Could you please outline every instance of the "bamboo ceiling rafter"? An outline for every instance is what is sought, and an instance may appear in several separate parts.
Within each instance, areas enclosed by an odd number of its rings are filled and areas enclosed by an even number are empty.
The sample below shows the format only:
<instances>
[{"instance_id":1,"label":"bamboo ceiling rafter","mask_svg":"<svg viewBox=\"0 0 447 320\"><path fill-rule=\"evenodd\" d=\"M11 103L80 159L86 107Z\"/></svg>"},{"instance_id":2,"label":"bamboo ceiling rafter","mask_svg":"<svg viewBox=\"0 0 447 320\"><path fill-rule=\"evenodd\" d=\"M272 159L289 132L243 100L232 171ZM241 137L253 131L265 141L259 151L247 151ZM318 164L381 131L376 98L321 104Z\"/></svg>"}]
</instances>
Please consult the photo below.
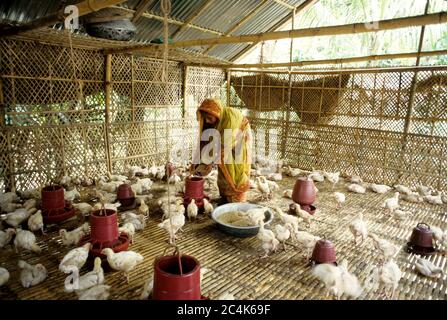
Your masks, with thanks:
<instances>
[{"instance_id":1,"label":"bamboo ceiling rafter","mask_svg":"<svg viewBox=\"0 0 447 320\"><path fill-rule=\"evenodd\" d=\"M268 32L274 31L279 29L285 26L292 19L293 15L293 11L288 14L288 15L273 26ZM298 6L296 8L295 12L295 16L307 8L315 4L319 0L306 0ZM255 46L259 44L259 42L255 42L250 45L236 54L229 60L233 61L237 60L237 59L251 51Z\"/></svg>"},{"instance_id":2,"label":"bamboo ceiling rafter","mask_svg":"<svg viewBox=\"0 0 447 320\"><path fill-rule=\"evenodd\" d=\"M295 8L295 7L282 0L273 0L273 1L282 6L290 10L294 10Z\"/></svg>"},{"instance_id":3,"label":"bamboo ceiling rafter","mask_svg":"<svg viewBox=\"0 0 447 320\"><path fill-rule=\"evenodd\" d=\"M267 6L268 3L269 5L270 0L263 0L258 5L253 11L225 32L224 36L228 36L245 24L254 16L261 10ZM216 47L216 45L212 45L204 51L203 50L203 54L206 54Z\"/></svg>"},{"instance_id":4,"label":"bamboo ceiling rafter","mask_svg":"<svg viewBox=\"0 0 447 320\"><path fill-rule=\"evenodd\" d=\"M182 32L187 28L191 26L191 24L193 21L195 19L203 13L206 9L210 7L214 0L207 0L200 8L189 17L179 29L172 34L172 38L174 39Z\"/></svg>"},{"instance_id":5,"label":"bamboo ceiling rafter","mask_svg":"<svg viewBox=\"0 0 447 320\"><path fill-rule=\"evenodd\" d=\"M0 37L8 36L17 35L30 30L36 29L53 25L63 21L66 15L64 11L65 8L62 9L53 14L43 17L26 24L11 27L0 31ZM76 5L78 9L79 16L83 16L93 12L119 4L124 2L127 0L97 0L95 1L87 0L77 4Z\"/></svg>"},{"instance_id":6,"label":"bamboo ceiling rafter","mask_svg":"<svg viewBox=\"0 0 447 320\"><path fill-rule=\"evenodd\" d=\"M149 6L155 2L155 0L141 0L136 8L136 10L132 19L132 23L136 23Z\"/></svg>"},{"instance_id":7,"label":"bamboo ceiling rafter","mask_svg":"<svg viewBox=\"0 0 447 320\"><path fill-rule=\"evenodd\" d=\"M221 36L225 35L221 32L210 29L208 29L191 23L187 26L189 27L203 32L210 33ZM159 21L163 21L163 17L152 13L145 12L140 16L150 19L154 19ZM175 25L182 26L181 27L185 25L185 22L178 21L171 18L168 18L168 22ZM113 6L112 8L114 9L118 9L129 13L135 13L135 10L117 6Z\"/></svg>"}]
</instances>

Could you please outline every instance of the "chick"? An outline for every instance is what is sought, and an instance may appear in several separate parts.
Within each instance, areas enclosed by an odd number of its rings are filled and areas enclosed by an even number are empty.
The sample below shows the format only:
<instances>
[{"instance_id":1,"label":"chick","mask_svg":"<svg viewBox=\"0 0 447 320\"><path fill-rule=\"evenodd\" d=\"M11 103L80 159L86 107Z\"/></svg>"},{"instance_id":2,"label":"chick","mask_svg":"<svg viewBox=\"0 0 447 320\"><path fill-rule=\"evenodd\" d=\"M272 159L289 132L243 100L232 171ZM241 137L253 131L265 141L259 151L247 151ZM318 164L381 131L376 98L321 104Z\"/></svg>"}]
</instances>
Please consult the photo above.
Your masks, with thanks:
<instances>
[{"instance_id":1,"label":"chick","mask_svg":"<svg viewBox=\"0 0 447 320\"><path fill-rule=\"evenodd\" d=\"M136 231L138 231L143 230L146 226L146 220L147 220L146 216L142 215L138 215L130 211L128 211L121 214L121 218L122 218L124 224L129 223L133 224L134 227Z\"/></svg>"},{"instance_id":2,"label":"chick","mask_svg":"<svg viewBox=\"0 0 447 320\"><path fill-rule=\"evenodd\" d=\"M31 265L22 260L19 260L18 263L19 268L22 269L20 276L20 280L23 287L26 288L42 283L48 277L48 272L46 268L41 264Z\"/></svg>"},{"instance_id":3,"label":"chick","mask_svg":"<svg viewBox=\"0 0 447 320\"><path fill-rule=\"evenodd\" d=\"M96 257L94 261L94 266L93 270L80 277L70 286L65 286L65 292L82 291L86 290L90 288L104 283L104 271L101 265L101 258Z\"/></svg>"},{"instance_id":4,"label":"chick","mask_svg":"<svg viewBox=\"0 0 447 320\"><path fill-rule=\"evenodd\" d=\"M395 209L392 213L392 218L397 221L398 224L400 224L400 222L405 220L412 212L410 211L404 211L400 209Z\"/></svg>"},{"instance_id":5,"label":"chick","mask_svg":"<svg viewBox=\"0 0 447 320\"><path fill-rule=\"evenodd\" d=\"M282 223L290 228L291 232L291 237L294 238L296 237L296 233L298 232L299 228L298 229L299 223L299 219L295 216L293 216L289 214L284 213L279 207L274 207L275 211L279 214L279 217Z\"/></svg>"},{"instance_id":6,"label":"chick","mask_svg":"<svg viewBox=\"0 0 447 320\"><path fill-rule=\"evenodd\" d=\"M325 178L323 174L319 171L313 171L308 177L308 179L310 179L316 182L323 182Z\"/></svg>"},{"instance_id":7,"label":"chick","mask_svg":"<svg viewBox=\"0 0 447 320\"><path fill-rule=\"evenodd\" d=\"M28 210L36 207L37 203L38 202L34 199L29 199L21 206L24 208Z\"/></svg>"},{"instance_id":8,"label":"chick","mask_svg":"<svg viewBox=\"0 0 447 320\"><path fill-rule=\"evenodd\" d=\"M290 230L285 226L279 224L275 226L275 233L276 237L280 243L282 243L284 251L286 251L286 244L285 242L290 238L291 234Z\"/></svg>"},{"instance_id":9,"label":"chick","mask_svg":"<svg viewBox=\"0 0 447 320\"><path fill-rule=\"evenodd\" d=\"M394 187L399 193L407 195L410 195L414 192L411 189L403 185L395 185Z\"/></svg>"},{"instance_id":10,"label":"chick","mask_svg":"<svg viewBox=\"0 0 447 320\"><path fill-rule=\"evenodd\" d=\"M0 216L2 221L3 220L9 225L15 228L16 228L31 216L32 213L34 213L31 208L28 210L24 208L19 208L14 211Z\"/></svg>"},{"instance_id":11,"label":"chick","mask_svg":"<svg viewBox=\"0 0 447 320\"><path fill-rule=\"evenodd\" d=\"M312 271L313 276L314 276L324 284L327 291L327 298L330 295L335 296L338 300L343 293L342 282L341 269L334 265L330 264L319 264L314 267Z\"/></svg>"},{"instance_id":12,"label":"chick","mask_svg":"<svg viewBox=\"0 0 447 320\"><path fill-rule=\"evenodd\" d=\"M393 188L386 185L383 185L371 183L370 185L369 183L369 188L373 191L380 194L386 193L392 189Z\"/></svg>"},{"instance_id":13,"label":"chick","mask_svg":"<svg viewBox=\"0 0 447 320\"><path fill-rule=\"evenodd\" d=\"M129 236L131 245L133 242L133 237L136 231L134 224L133 224L129 222L127 223L125 223L121 228L120 226L118 230L120 233L122 232Z\"/></svg>"},{"instance_id":14,"label":"chick","mask_svg":"<svg viewBox=\"0 0 447 320\"><path fill-rule=\"evenodd\" d=\"M176 214L171 217L163 221L162 223L158 224L158 227L164 229L168 232L170 238L169 239L169 243L171 244L175 243L176 238L176 233L184 226L185 222L185 218L184 214Z\"/></svg>"},{"instance_id":15,"label":"chick","mask_svg":"<svg viewBox=\"0 0 447 320\"><path fill-rule=\"evenodd\" d=\"M9 244L12 239L13 235L14 235L16 234L16 230L12 228L9 228L5 230L0 230L0 249L5 247L5 246Z\"/></svg>"},{"instance_id":16,"label":"chick","mask_svg":"<svg viewBox=\"0 0 447 320\"><path fill-rule=\"evenodd\" d=\"M295 177L299 176L302 172L300 169L296 168L291 168L289 165L285 170L285 174L291 177Z\"/></svg>"},{"instance_id":17,"label":"chick","mask_svg":"<svg viewBox=\"0 0 447 320\"><path fill-rule=\"evenodd\" d=\"M343 294L351 298L357 299L362 293L363 290L357 277L353 274L348 271L348 262L345 258L341 263L339 267L341 274L341 285Z\"/></svg>"},{"instance_id":18,"label":"chick","mask_svg":"<svg viewBox=\"0 0 447 320\"><path fill-rule=\"evenodd\" d=\"M93 207L89 204L84 202L82 203L77 203L73 204L73 208L74 207L76 212L82 214L80 215L85 216L89 214L90 214L91 211L93 211Z\"/></svg>"},{"instance_id":19,"label":"chick","mask_svg":"<svg viewBox=\"0 0 447 320\"><path fill-rule=\"evenodd\" d=\"M419 185L420 186L416 186L418 187L416 188L420 195L425 196L430 196L432 193L432 188L431 188L427 186Z\"/></svg>"},{"instance_id":20,"label":"chick","mask_svg":"<svg viewBox=\"0 0 447 320\"><path fill-rule=\"evenodd\" d=\"M352 192L362 194L366 193L366 188L358 184L351 184L348 186L348 190Z\"/></svg>"},{"instance_id":21,"label":"chick","mask_svg":"<svg viewBox=\"0 0 447 320\"><path fill-rule=\"evenodd\" d=\"M208 215L212 213L214 209L212 204L205 198L203 199L204 207L204 212L207 216Z\"/></svg>"},{"instance_id":22,"label":"chick","mask_svg":"<svg viewBox=\"0 0 447 320\"><path fill-rule=\"evenodd\" d=\"M196 219L196 218L198 214L198 208L196 204L195 203L195 199L192 199L190 203L188 204L187 209L187 215L190 222L191 220L192 219Z\"/></svg>"},{"instance_id":23,"label":"chick","mask_svg":"<svg viewBox=\"0 0 447 320\"><path fill-rule=\"evenodd\" d=\"M312 251L314 248L316 244L321 238L317 236L315 236L305 231L298 231L295 238L296 240L302 247L306 253L305 259L308 260L311 256Z\"/></svg>"},{"instance_id":24,"label":"chick","mask_svg":"<svg viewBox=\"0 0 447 320\"><path fill-rule=\"evenodd\" d=\"M375 249L377 249L385 261L389 261L399 250L399 247L385 240L378 237L377 235L373 234L369 234L370 235L368 236L372 238Z\"/></svg>"},{"instance_id":25,"label":"chick","mask_svg":"<svg viewBox=\"0 0 447 320\"><path fill-rule=\"evenodd\" d=\"M362 184L363 182L362 178L360 176L356 175L352 175L350 178L350 182L353 184Z\"/></svg>"},{"instance_id":26,"label":"chick","mask_svg":"<svg viewBox=\"0 0 447 320\"><path fill-rule=\"evenodd\" d=\"M138 213L143 215L147 217L149 216L149 208L145 202L146 201L141 201L141 203L138 209Z\"/></svg>"},{"instance_id":27,"label":"chick","mask_svg":"<svg viewBox=\"0 0 447 320\"><path fill-rule=\"evenodd\" d=\"M442 205L443 203L442 199L442 195L440 194L436 195L438 196L428 195L423 197L424 200L428 203L436 205Z\"/></svg>"},{"instance_id":28,"label":"chick","mask_svg":"<svg viewBox=\"0 0 447 320\"><path fill-rule=\"evenodd\" d=\"M111 286L107 285L100 284L90 288L84 291L80 291L76 294L78 294L78 299L81 300L107 300L110 294L109 290L110 290Z\"/></svg>"},{"instance_id":29,"label":"chick","mask_svg":"<svg viewBox=\"0 0 447 320\"><path fill-rule=\"evenodd\" d=\"M313 218L313 217L310 213L305 210L301 209L300 205L293 203L290 207L291 211L294 213L299 217L307 224L310 229L311 226L311 222Z\"/></svg>"},{"instance_id":30,"label":"chick","mask_svg":"<svg viewBox=\"0 0 447 320\"><path fill-rule=\"evenodd\" d=\"M43 217L40 209L36 213L29 217L28 222L28 226L31 231L34 231L41 230L42 234L45 234L44 230L44 226Z\"/></svg>"},{"instance_id":31,"label":"chick","mask_svg":"<svg viewBox=\"0 0 447 320\"><path fill-rule=\"evenodd\" d=\"M6 284L9 280L10 276L9 272L6 268L0 267L0 287L1 287Z\"/></svg>"},{"instance_id":32,"label":"chick","mask_svg":"<svg viewBox=\"0 0 447 320\"><path fill-rule=\"evenodd\" d=\"M363 220L363 212L362 212L357 215L357 217L349 224L349 228L354 237L354 244L357 244L357 238L361 236L361 244L367 238L368 234L366 224Z\"/></svg>"},{"instance_id":33,"label":"chick","mask_svg":"<svg viewBox=\"0 0 447 320\"><path fill-rule=\"evenodd\" d=\"M67 201L71 201L72 203L75 199L79 199L81 195L80 195L79 191L75 188L73 188L73 189L69 191L65 190L64 195L64 199Z\"/></svg>"},{"instance_id":34,"label":"chick","mask_svg":"<svg viewBox=\"0 0 447 320\"><path fill-rule=\"evenodd\" d=\"M15 249L17 253L20 248L21 248L32 251L39 254L41 252L41 248L36 244L36 239L35 235L31 232L27 230L24 230L18 229L14 241Z\"/></svg>"},{"instance_id":35,"label":"chick","mask_svg":"<svg viewBox=\"0 0 447 320\"><path fill-rule=\"evenodd\" d=\"M110 248L106 248L101 251L101 253L107 256L107 260L111 268L115 270L123 272L124 276L129 284L129 272L133 270L136 266L144 260L144 257L140 254L133 251L123 251L116 253Z\"/></svg>"},{"instance_id":36,"label":"chick","mask_svg":"<svg viewBox=\"0 0 447 320\"><path fill-rule=\"evenodd\" d=\"M395 192L393 197L384 200L381 207L384 208L385 208L389 211L390 215L395 209L399 208L399 197L400 193L399 192Z\"/></svg>"},{"instance_id":37,"label":"chick","mask_svg":"<svg viewBox=\"0 0 447 320\"><path fill-rule=\"evenodd\" d=\"M343 205L345 203L346 199L346 195L340 192L334 192L333 195L334 198L337 203L337 209L339 209L341 205Z\"/></svg>"},{"instance_id":38,"label":"chick","mask_svg":"<svg viewBox=\"0 0 447 320\"><path fill-rule=\"evenodd\" d=\"M424 201L424 198L417 193L410 192L409 194L405 194L402 196L402 200L413 203L420 203Z\"/></svg>"},{"instance_id":39,"label":"chick","mask_svg":"<svg viewBox=\"0 0 447 320\"><path fill-rule=\"evenodd\" d=\"M284 190L283 195L283 197L291 199L292 198L293 190L291 189L286 189L288 190Z\"/></svg>"},{"instance_id":40,"label":"chick","mask_svg":"<svg viewBox=\"0 0 447 320\"><path fill-rule=\"evenodd\" d=\"M59 265L59 271L66 273L72 273L74 267L79 270L83 267L87 260L91 246L91 243L87 243L80 247L71 250L66 254L62 260Z\"/></svg>"},{"instance_id":41,"label":"chick","mask_svg":"<svg viewBox=\"0 0 447 320\"><path fill-rule=\"evenodd\" d=\"M340 174L340 172L334 172L336 173L328 172L324 172L324 175L329 182L332 183L332 189L334 189L335 185L339 182Z\"/></svg>"},{"instance_id":42,"label":"chick","mask_svg":"<svg viewBox=\"0 0 447 320\"><path fill-rule=\"evenodd\" d=\"M84 236L89 232L90 228L88 223L84 223L83 225L71 231L67 231L66 229L60 229L59 232L62 242L65 246L68 246L77 245L83 236Z\"/></svg>"},{"instance_id":43,"label":"chick","mask_svg":"<svg viewBox=\"0 0 447 320\"><path fill-rule=\"evenodd\" d=\"M444 273L443 269L434 265L431 261L419 257L415 260L415 266L417 271L421 274L427 277L431 277L433 278L438 277L443 275Z\"/></svg>"},{"instance_id":44,"label":"chick","mask_svg":"<svg viewBox=\"0 0 447 320\"><path fill-rule=\"evenodd\" d=\"M262 241L262 247L264 250L265 254L260 258L267 258L270 253L276 251L278 246L279 242L276 238L274 233L270 230L264 228L264 222L261 222L257 236L258 239Z\"/></svg>"},{"instance_id":45,"label":"chick","mask_svg":"<svg viewBox=\"0 0 447 320\"><path fill-rule=\"evenodd\" d=\"M395 294L395 290L397 289L399 281L402 277L402 273L398 265L394 261L390 260L385 264L380 267L376 267L373 272L374 281L378 283L379 287L382 285L385 298L394 299ZM390 296L389 291L392 291Z\"/></svg>"},{"instance_id":46,"label":"chick","mask_svg":"<svg viewBox=\"0 0 447 320\"><path fill-rule=\"evenodd\" d=\"M256 184L256 189L261 195L261 200L270 199L272 194L269 184L265 177L261 176L259 177L257 177L256 180L257 186Z\"/></svg>"}]
</instances>

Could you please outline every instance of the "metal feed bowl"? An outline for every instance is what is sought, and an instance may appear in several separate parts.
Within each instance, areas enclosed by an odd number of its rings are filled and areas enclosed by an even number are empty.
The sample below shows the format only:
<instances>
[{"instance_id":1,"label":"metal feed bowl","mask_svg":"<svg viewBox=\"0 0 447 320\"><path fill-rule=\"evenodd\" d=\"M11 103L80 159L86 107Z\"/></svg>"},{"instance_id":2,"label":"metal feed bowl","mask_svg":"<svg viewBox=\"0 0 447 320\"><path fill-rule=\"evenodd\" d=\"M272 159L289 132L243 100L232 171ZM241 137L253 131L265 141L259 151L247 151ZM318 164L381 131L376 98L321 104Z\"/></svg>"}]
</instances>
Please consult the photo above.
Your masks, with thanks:
<instances>
[{"instance_id":1,"label":"metal feed bowl","mask_svg":"<svg viewBox=\"0 0 447 320\"><path fill-rule=\"evenodd\" d=\"M225 213L233 211L247 211L251 209L257 208L261 208L263 207L258 205L247 203L230 203L217 207L212 213L212 218L217 224L219 229L228 234L238 237L249 237L257 235L260 226L239 227L226 224L218 220L219 216ZM270 223L273 219L274 215L272 211L268 208L266 208L265 218L264 221L266 225Z\"/></svg>"}]
</instances>

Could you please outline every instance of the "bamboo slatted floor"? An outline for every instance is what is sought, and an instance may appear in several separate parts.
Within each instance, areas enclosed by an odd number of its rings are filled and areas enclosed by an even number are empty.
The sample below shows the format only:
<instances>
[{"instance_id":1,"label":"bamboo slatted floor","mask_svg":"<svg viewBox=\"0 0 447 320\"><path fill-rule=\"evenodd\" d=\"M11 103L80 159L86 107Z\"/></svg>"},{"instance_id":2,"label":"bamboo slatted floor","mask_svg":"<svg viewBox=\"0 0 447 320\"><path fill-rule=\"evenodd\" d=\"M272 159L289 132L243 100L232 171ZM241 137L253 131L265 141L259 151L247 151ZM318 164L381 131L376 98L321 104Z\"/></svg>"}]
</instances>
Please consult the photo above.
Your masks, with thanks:
<instances>
[{"instance_id":1,"label":"bamboo slatted floor","mask_svg":"<svg viewBox=\"0 0 447 320\"><path fill-rule=\"evenodd\" d=\"M202 295L214 299L224 292L230 292L238 299L324 299L326 292L322 284L312 276L310 270L299 251L290 245L287 252L279 251L267 259L258 260L261 250L257 237L243 239L229 237L217 230L211 219L203 217L194 224L186 223L185 231L177 242L182 252L196 257L209 271L204 275L202 283ZM414 215L410 217L399 226L384 215L380 206L383 199L391 196L391 192L384 195L379 195L368 191L364 196L346 192L346 184L342 180L334 190L345 192L348 198L342 209L336 211L336 205L330 198L331 190L328 183L316 183L319 190L316 205L319 210L310 229L311 233L320 236L324 236L335 243L338 262L347 257L349 264L349 270L358 276L362 283L377 263L377 256L369 238L364 244L355 246L348 225L358 211L367 208L364 215L369 231L396 244L401 245L401 249L395 258L403 273L397 292L397 299L447 299L447 272L441 278L435 279L422 277L415 272L413 264L415 256L405 251L405 245L418 222L425 222L446 229L447 225L446 205L413 204L401 201L403 208L414 211ZM58 264L68 249L63 246L57 232L59 227L73 228L78 222L70 221L61 226L54 226L49 228L46 236L38 236L39 244L43 249L41 255L23 252L19 256L10 248L0 251L0 266L6 267L10 271L11 277L8 283L0 289L0 299L77 299L76 294L63 291L65 275L58 271ZM129 284L123 284L119 273L106 273L106 283L112 286L110 299L138 299L145 281L152 275L154 257L161 255L166 245L167 234L156 226L160 219L160 213L152 213L146 229L136 234L130 249L141 253L145 259L131 274ZM43 263L49 271L48 279L41 284L24 290L19 282L19 272L16 261L20 258L32 264ZM268 205L280 204L284 211L292 200L281 198L282 190L293 187L294 180L286 177L281 183L281 190ZM437 254L428 258L433 262L447 271L447 256ZM364 292L359 299L382 299L381 294L373 292ZM258 195L250 190L249 201L254 201ZM155 189L166 188L157 183ZM276 217L272 224L279 222Z\"/></svg>"}]
</instances>

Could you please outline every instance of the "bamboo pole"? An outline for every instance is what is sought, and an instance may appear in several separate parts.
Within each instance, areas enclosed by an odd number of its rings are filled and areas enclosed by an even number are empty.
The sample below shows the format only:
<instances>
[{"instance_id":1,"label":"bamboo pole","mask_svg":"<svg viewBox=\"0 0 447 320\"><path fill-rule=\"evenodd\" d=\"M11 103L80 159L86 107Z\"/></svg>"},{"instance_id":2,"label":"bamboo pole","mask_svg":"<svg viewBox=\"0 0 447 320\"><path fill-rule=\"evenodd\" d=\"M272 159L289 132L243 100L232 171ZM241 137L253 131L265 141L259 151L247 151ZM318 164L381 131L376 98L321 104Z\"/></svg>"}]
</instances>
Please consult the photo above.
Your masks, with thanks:
<instances>
[{"instance_id":1,"label":"bamboo pole","mask_svg":"<svg viewBox=\"0 0 447 320\"><path fill-rule=\"evenodd\" d=\"M282 19L277 23L269 30L267 31L274 31L280 29L286 25L291 19L293 14L293 12L291 12L291 13ZM255 42L250 45L241 51L239 52L229 60L234 61L244 56L254 48L259 42ZM304 0L295 10L295 15L318 2L318 0Z\"/></svg>"},{"instance_id":2,"label":"bamboo pole","mask_svg":"<svg viewBox=\"0 0 447 320\"><path fill-rule=\"evenodd\" d=\"M182 32L191 25L192 21L198 17L200 15L207 9L208 9L213 2L215 0L206 0L197 11L194 12L184 23L180 28L173 33L171 37L174 39Z\"/></svg>"},{"instance_id":3,"label":"bamboo pole","mask_svg":"<svg viewBox=\"0 0 447 320\"><path fill-rule=\"evenodd\" d=\"M5 117L6 115L4 99L3 90L3 81L1 77L0 79L0 125L1 127L5 126Z\"/></svg>"},{"instance_id":4,"label":"bamboo pole","mask_svg":"<svg viewBox=\"0 0 447 320\"><path fill-rule=\"evenodd\" d=\"M186 65L184 65L183 68L183 90L182 94L183 94L182 114L182 118L184 119L186 114L187 102L187 97L188 83L188 79L189 67Z\"/></svg>"},{"instance_id":5,"label":"bamboo pole","mask_svg":"<svg viewBox=\"0 0 447 320\"><path fill-rule=\"evenodd\" d=\"M227 107L231 107L231 71L228 70L226 73L227 77L227 84L226 88L227 98Z\"/></svg>"},{"instance_id":6,"label":"bamboo pole","mask_svg":"<svg viewBox=\"0 0 447 320\"><path fill-rule=\"evenodd\" d=\"M107 167L109 172L113 171L112 170L111 152L110 143L110 112L111 96L112 64L112 55L108 54L106 57L105 62L106 66L105 71L105 140L107 159Z\"/></svg>"},{"instance_id":7,"label":"bamboo pole","mask_svg":"<svg viewBox=\"0 0 447 320\"><path fill-rule=\"evenodd\" d=\"M293 10L295 9L294 6L293 6L286 2L281 0L273 0L273 1L282 6L288 9Z\"/></svg>"},{"instance_id":8,"label":"bamboo pole","mask_svg":"<svg viewBox=\"0 0 447 320\"><path fill-rule=\"evenodd\" d=\"M138 4L138 5L132 19L133 24L134 23L136 23L149 6L153 3L154 3L154 0L141 0Z\"/></svg>"},{"instance_id":9,"label":"bamboo pole","mask_svg":"<svg viewBox=\"0 0 447 320\"><path fill-rule=\"evenodd\" d=\"M218 44L230 44L261 41L276 40L292 38L299 38L321 36L325 36L342 35L373 32L411 27L444 23L447 22L447 11L437 13L422 15L393 19L377 21L380 27L378 30L371 28L365 23L358 23L343 25L304 29L290 30L235 36L201 39L180 41L169 45L170 49L175 48L197 46L202 46ZM117 49L114 53L124 53L149 51L154 49L154 45L140 45L121 49Z\"/></svg>"},{"instance_id":10,"label":"bamboo pole","mask_svg":"<svg viewBox=\"0 0 447 320\"><path fill-rule=\"evenodd\" d=\"M260 11L267 6L270 2L270 0L262 0L258 5L257 7L253 9L253 11L237 23L231 27L225 32L224 36L228 36L245 24L254 16ZM216 45L212 45L202 52L202 54L207 54L216 47Z\"/></svg>"},{"instance_id":11,"label":"bamboo pole","mask_svg":"<svg viewBox=\"0 0 447 320\"><path fill-rule=\"evenodd\" d=\"M51 15L43 17L26 24L5 29L0 31L0 37L9 36L20 34L24 32L32 30L53 25L63 21L66 15L64 11L65 7L57 12ZM125 2L127 0L95 0L97 1L86 0L76 5L78 11L79 17L83 16L96 11L115 5Z\"/></svg>"}]
</instances>

